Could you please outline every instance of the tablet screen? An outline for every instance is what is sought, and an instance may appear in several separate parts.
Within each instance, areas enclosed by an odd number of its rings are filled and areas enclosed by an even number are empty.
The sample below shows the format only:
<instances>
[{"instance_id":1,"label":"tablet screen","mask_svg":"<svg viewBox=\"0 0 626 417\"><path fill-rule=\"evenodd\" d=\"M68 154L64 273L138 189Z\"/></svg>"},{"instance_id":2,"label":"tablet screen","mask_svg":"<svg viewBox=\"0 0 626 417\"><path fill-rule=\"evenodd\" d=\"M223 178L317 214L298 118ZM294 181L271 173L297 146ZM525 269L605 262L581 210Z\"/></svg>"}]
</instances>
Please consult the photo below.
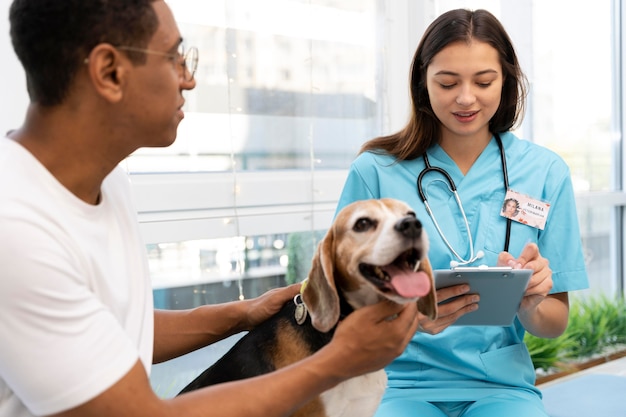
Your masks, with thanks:
<instances>
[{"instance_id":1,"label":"tablet screen","mask_svg":"<svg viewBox=\"0 0 626 417\"><path fill-rule=\"evenodd\" d=\"M434 270L435 285L437 289L460 284L470 284L470 293L480 294L479 309L461 316L453 325L508 326L512 324L533 271L525 269L495 268L457 268L445 270Z\"/></svg>"}]
</instances>

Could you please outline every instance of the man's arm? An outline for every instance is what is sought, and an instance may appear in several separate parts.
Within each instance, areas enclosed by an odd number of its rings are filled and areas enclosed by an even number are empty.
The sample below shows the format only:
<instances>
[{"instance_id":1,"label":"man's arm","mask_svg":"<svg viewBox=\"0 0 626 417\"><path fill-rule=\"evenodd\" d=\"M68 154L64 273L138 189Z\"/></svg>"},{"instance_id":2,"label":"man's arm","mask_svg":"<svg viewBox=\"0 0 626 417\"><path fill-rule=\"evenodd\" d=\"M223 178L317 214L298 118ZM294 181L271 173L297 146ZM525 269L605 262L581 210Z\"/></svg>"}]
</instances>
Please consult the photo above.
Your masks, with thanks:
<instances>
[{"instance_id":1,"label":"man's arm","mask_svg":"<svg viewBox=\"0 0 626 417\"><path fill-rule=\"evenodd\" d=\"M54 415L57 417L149 416L154 417L181 416L258 417L285 416L322 392L349 378L382 368L403 351L417 328L417 303L410 303L404 307L388 302L382 302L356 311L340 323L331 343L315 354L297 363L262 376L218 385L191 392L169 400L159 399L151 389L147 375L141 363L137 362L124 377L106 391L84 404L71 410ZM398 317L389 321L398 312Z\"/></svg>"},{"instance_id":2,"label":"man's arm","mask_svg":"<svg viewBox=\"0 0 626 417\"><path fill-rule=\"evenodd\" d=\"M292 299L300 291L300 284L295 284L287 287L271 290L260 296L249 300L202 306L191 310L155 310L154 317L154 363L159 363L190 352L240 332L251 329L278 312L284 303Z\"/></svg>"}]
</instances>

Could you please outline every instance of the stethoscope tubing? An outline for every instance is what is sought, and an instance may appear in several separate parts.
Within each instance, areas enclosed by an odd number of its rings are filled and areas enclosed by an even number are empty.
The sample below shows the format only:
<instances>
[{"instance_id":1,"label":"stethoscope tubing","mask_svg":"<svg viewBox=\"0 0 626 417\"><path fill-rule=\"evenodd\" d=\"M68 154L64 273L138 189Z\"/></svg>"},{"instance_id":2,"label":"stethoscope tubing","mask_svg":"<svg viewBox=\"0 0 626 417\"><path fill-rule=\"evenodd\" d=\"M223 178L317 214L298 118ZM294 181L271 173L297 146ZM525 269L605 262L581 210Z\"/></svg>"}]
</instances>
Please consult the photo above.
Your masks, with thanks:
<instances>
[{"instance_id":1,"label":"stethoscope tubing","mask_svg":"<svg viewBox=\"0 0 626 417\"><path fill-rule=\"evenodd\" d=\"M456 185L449 173L442 168L431 166L426 153L423 153L423 159L426 167L420 172L417 178L417 190L420 197L425 206L426 210L433 221L437 230L452 253L463 263L468 263L473 262L476 258L474 255L472 238L467 219L460 198L458 194ZM453 193L465 222L470 242L470 261L465 260L461 257L457 253L448 242L441 230L428 203L426 194L423 189L422 184L423 176L430 172L435 172L441 174L445 179L449 186L450 191ZM508 172L507 168L505 151L499 134L493 133L500 151L505 194L509 188ZM510 241L511 226L512 220L508 218L506 220L506 230L504 247L504 251L508 252Z\"/></svg>"}]
</instances>

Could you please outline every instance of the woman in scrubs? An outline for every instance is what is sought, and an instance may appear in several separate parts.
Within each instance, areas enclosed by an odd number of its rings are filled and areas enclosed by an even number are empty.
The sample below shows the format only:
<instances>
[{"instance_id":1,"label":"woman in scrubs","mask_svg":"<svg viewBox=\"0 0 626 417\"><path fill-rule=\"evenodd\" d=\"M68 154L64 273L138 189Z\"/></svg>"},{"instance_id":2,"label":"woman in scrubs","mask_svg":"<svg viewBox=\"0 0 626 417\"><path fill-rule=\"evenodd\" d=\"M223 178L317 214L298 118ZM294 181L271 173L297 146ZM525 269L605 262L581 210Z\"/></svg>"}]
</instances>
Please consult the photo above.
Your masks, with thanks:
<instances>
[{"instance_id":1,"label":"woman in scrubs","mask_svg":"<svg viewBox=\"0 0 626 417\"><path fill-rule=\"evenodd\" d=\"M452 10L442 15L427 28L413 59L410 83L412 115L405 128L394 134L367 141L352 165L339 202L338 210L356 200L389 197L405 200L413 207L430 239L429 257L434 269L447 269L456 265L472 266L483 265L530 269L534 271L513 324L507 327L481 326L452 326L458 318L480 307L479 297L463 285L438 290L439 314L435 321L421 315L420 328L403 354L387 367L388 387L376 417L478 417L494 416L521 417L547 416L541 401L541 393L535 386L535 371L523 339L526 331L540 337L557 337L566 329L569 310L568 292L588 287L569 168L558 155L533 143L519 139L510 131L521 119L525 98L525 79L509 37L499 21L487 11ZM509 197L520 201L519 222L501 215L503 204ZM442 170L426 170L420 181L423 199L417 189L418 176L428 166ZM456 188L458 198L451 192ZM427 211L424 198L431 210Z\"/></svg>"}]
</instances>

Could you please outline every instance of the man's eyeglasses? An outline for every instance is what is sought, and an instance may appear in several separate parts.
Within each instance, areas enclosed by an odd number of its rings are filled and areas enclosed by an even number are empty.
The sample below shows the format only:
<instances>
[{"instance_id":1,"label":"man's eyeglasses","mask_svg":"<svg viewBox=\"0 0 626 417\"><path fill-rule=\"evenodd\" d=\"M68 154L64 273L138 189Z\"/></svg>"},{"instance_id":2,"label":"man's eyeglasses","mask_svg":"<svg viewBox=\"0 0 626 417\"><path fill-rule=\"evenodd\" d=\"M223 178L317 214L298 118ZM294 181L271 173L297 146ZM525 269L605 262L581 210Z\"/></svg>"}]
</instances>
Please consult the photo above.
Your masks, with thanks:
<instances>
[{"instance_id":1,"label":"man's eyeglasses","mask_svg":"<svg viewBox=\"0 0 626 417\"><path fill-rule=\"evenodd\" d=\"M191 47L186 51L182 43L180 44L178 52L174 54L130 46L116 46L117 49L135 52L155 55L167 57L171 59L175 62L175 65L181 65L183 74L183 78L185 81L189 81L193 80L198 64L198 49L195 47Z\"/></svg>"}]
</instances>

